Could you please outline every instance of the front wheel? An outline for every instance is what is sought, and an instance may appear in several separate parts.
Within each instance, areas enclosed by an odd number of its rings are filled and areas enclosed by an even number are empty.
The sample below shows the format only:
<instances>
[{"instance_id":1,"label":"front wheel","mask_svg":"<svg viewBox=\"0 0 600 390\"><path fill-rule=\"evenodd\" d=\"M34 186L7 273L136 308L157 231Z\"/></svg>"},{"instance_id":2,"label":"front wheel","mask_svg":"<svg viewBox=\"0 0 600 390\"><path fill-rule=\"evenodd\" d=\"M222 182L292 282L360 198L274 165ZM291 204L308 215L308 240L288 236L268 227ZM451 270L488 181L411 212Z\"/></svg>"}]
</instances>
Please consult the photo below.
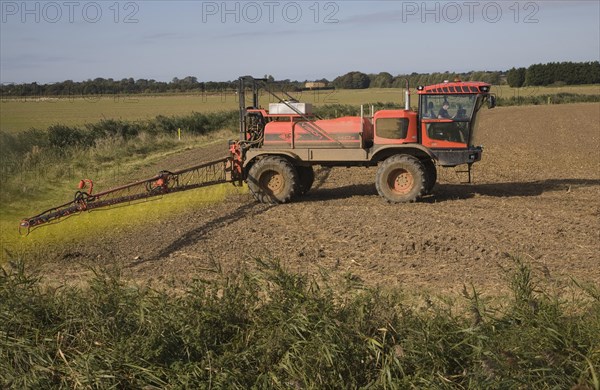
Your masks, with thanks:
<instances>
[{"instance_id":1,"label":"front wheel","mask_svg":"<svg viewBox=\"0 0 600 390\"><path fill-rule=\"evenodd\" d=\"M249 189L257 201L270 204L285 203L289 202L294 195L298 184L298 176L296 170L292 164L284 158L275 156L269 156L261 159L252 166L249 171L247 181Z\"/></svg>"},{"instance_id":2,"label":"front wheel","mask_svg":"<svg viewBox=\"0 0 600 390\"><path fill-rule=\"evenodd\" d=\"M378 168L376 176L376 187L379 194L391 203L396 203L415 202L423 193L425 188L426 174L422 163L417 159L411 156L405 155L395 155L385 160Z\"/></svg>"},{"instance_id":3,"label":"front wheel","mask_svg":"<svg viewBox=\"0 0 600 390\"><path fill-rule=\"evenodd\" d=\"M437 171L436 167L434 163L430 158L425 160L421 160L425 171L425 184L423 192L423 195L430 195L432 192L435 185L437 181Z\"/></svg>"}]
</instances>

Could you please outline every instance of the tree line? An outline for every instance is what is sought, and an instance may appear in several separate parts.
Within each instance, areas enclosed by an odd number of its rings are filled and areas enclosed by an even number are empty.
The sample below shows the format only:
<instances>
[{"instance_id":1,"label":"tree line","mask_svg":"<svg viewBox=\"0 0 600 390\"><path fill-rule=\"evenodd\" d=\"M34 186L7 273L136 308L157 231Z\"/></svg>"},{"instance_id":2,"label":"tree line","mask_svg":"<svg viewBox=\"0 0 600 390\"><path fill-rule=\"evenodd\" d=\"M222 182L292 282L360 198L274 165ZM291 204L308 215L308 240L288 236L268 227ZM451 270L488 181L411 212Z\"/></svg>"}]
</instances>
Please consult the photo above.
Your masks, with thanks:
<instances>
[{"instance_id":1,"label":"tree line","mask_svg":"<svg viewBox=\"0 0 600 390\"><path fill-rule=\"evenodd\" d=\"M600 83L600 61L593 62L583 62L579 63L569 62L556 62L544 64L534 64L527 68L512 68L507 73L507 84L512 87L533 86L565 85L595 84Z\"/></svg>"},{"instance_id":2,"label":"tree line","mask_svg":"<svg viewBox=\"0 0 600 390\"><path fill-rule=\"evenodd\" d=\"M386 88L405 88L407 80L410 86L427 85L435 84L447 80L451 81L457 79L464 81L481 81L497 85L502 83L505 72L495 71L473 71L464 73L443 72L427 73L415 73L394 76L387 72L383 72L376 74L367 74L360 72L350 72L333 80L332 84L335 88L342 89Z\"/></svg>"},{"instance_id":3,"label":"tree line","mask_svg":"<svg viewBox=\"0 0 600 390\"><path fill-rule=\"evenodd\" d=\"M394 76L387 72L371 74L355 71L344 74L330 81L326 79L314 80L338 89L393 88L403 88L408 80L411 86L436 84L445 80L481 81L496 85L507 84L512 87L533 86L593 84L600 83L600 61L578 63L568 62L541 64L535 64L525 68L513 68L507 71L474 71L462 73L447 72L402 74ZM175 77L169 82L158 81L151 79L140 79L126 78L119 80L99 78L79 82L68 80L61 82L44 84L30 83L0 85L0 96L64 96L179 93L214 93L236 91L238 80L218 82L200 82L196 76L188 76L182 79ZM272 76L264 75L270 82L274 83L273 88L291 91L304 90L306 81L276 80Z\"/></svg>"},{"instance_id":4,"label":"tree line","mask_svg":"<svg viewBox=\"0 0 600 390\"><path fill-rule=\"evenodd\" d=\"M480 81L495 85L507 84L512 87L562 85L600 84L600 61L576 63L572 62L556 62L544 64L535 64L528 67L514 68L507 71L474 71L463 73L446 72L442 73L416 73L393 76L387 72L383 72L376 74L367 74L360 72L350 72L333 80L333 87L341 89L387 88L403 88L408 80L410 86L429 85L449 80L459 79L463 81Z\"/></svg>"},{"instance_id":5,"label":"tree line","mask_svg":"<svg viewBox=\"0 0 600 390\"><path fill-rule=\"evenodd\" d=\"M34 83L12 84L5 84L0 86L0 95L5 96L73 96L90 95L149 94L193 92L233 90L237 84L233 82L198 82L197 77L189 76L182 79L175 78L170 82L157 81L153 79L139 79L127 78L119 80L99 78L78 82L67 80L62 82L43 84Z\"/></svg>"}]
</instances>

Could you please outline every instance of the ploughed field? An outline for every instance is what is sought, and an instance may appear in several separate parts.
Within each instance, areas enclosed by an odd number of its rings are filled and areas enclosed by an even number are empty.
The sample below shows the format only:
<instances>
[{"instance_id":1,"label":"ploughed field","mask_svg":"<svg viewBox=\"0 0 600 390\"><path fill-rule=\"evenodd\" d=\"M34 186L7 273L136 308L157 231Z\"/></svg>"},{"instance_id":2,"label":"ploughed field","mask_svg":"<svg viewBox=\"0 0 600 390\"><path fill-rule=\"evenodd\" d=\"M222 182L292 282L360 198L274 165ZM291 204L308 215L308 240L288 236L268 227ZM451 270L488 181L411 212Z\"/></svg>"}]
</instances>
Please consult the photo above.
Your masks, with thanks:
<instances>
[{"instance_id":1,"label":"ploughed field","mask_svg":"<svg viewBox=\"0 0 600 390\"><path fill-rule=\"evenodd\" d=\"M433 195L413 204L390 205L377 195L374 183L376 168L316 168L315 186L306 196L290 204L271 206L256 203L248 192L239 192L221 201L182 213L164 216L159 222L144 224L132 229L109 229L92 237L37 250L48 281L72 282L91 274L90 267L118 264L127 278L169 285L199 277L208 279L215 270L233 272L254 266L256 259L279 260L288 270L309 275L327 274L333 282L363 283L369 286L395 286L407 289L442 293L462 291L464 285L472 285L490 295L500 294L507 285L504 270L515 265L515 256L531 264L540 276L559 286L569 284L572 279L600 284L600 104L574 104L555 106L500 107L483 113L477 140L485 147L482 161L474 166L474 184L461 184L467 176L452 169L441 169ZM224 156L228 147L225 142L208 148L188 151L138 173L143 177L162 169L174 169ZM61 223L77 223L76 216ZM60 224L43 229L61 229Z\"/></svg>"}]
</instances>

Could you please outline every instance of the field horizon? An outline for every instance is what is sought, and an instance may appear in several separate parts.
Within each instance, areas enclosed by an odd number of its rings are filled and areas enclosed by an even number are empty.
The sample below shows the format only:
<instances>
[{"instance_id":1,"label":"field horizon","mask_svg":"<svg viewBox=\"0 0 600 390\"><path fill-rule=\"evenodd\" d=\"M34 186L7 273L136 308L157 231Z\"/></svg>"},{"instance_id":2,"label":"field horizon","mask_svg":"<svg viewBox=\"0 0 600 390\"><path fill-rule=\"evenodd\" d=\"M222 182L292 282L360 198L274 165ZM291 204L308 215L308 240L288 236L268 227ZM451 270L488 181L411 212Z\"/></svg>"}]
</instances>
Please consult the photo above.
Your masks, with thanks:
<instances>
[{"instance_id":1,"label":"field horizon","mask_svg":"<svg viewBox=\"0 0 600 390\"><path fill-rule=\"evenodd\" d=\"M13 133L35 128L43 130L52 125L80 126L108 119L128 121L142 121L152 119L159 115L168 116L188 115L193 112L206 113L237 110L238 106L237 94L233 91L220 93L132 95L107 95L76 97L72 96L62 97L31 97L9 98L3 97L0 101L0 131ZM370 88L353 90L317 90L291 94L295 99L318 106L332 104L367 105L377 103L395 103L400 107L404 107L404 89L392 88ZM600 95L600 85L583 85L581 86L562 86L511 88L507 86L494 86L493 91L498 98L529 97L570 93L585 95ZM411 107L417 107L417 91L411 88ZM260 103L265 107L274 100L268 96L262 96Z\"/></svg>"}]
</instances>

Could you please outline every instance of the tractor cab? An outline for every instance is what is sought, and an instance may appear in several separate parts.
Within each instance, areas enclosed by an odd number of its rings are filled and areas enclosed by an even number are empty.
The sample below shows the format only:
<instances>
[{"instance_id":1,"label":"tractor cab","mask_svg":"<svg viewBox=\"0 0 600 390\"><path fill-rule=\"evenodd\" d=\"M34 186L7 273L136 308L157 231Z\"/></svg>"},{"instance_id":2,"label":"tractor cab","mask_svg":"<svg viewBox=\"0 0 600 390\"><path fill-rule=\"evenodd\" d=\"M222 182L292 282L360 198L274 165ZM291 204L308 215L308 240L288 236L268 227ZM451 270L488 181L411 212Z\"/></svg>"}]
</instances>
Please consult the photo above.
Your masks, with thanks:
<instances>
[{"instance_id":1,"label":"tractor cab","mask_svg":"<svg viewBox=\"0 0 600 390\"><path fill-rule=\"evenodd\" d=\"M486 101L489 108L493 108L495 104L495 97L490 94L490 84L479 82L465 82L457 81L444 83L423 87L418 87L419 101L419 109L418 134L421 144L435 151L441 158L443 165L450 166L478 161L482 148L473 144L478 114ZM457 153L460 149L463 153Z\"/></svg>"}]
</instances>

